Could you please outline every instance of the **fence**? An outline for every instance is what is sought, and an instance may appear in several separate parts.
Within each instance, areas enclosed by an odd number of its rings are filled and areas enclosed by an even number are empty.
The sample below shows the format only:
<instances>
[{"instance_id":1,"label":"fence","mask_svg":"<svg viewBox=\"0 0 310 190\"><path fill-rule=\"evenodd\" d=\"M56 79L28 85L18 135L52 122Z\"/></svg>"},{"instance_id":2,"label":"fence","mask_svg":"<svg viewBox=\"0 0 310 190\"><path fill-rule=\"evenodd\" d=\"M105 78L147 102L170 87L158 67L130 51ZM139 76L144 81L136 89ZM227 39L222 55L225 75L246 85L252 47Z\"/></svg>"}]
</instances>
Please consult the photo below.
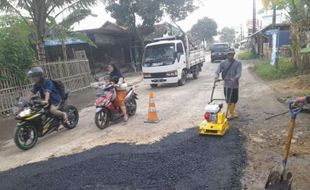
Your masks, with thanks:
<instances>
[{"instance_id":1,"label":"fence","mask_svg":"<svg viewBox=\"0 0 310 190\"><path fill-rule=\"evenodd\" d=\"M71 60L73 61L61 62L50 62L40 66L45 70L47 78L58 80L60 80L65 84L67 91L73 92L85 89L89 87L92 79L91 76L88 60ZM32 85L30 82L24 82L20 80L11 72L4 68L0 68L0 76L5 76L5 79L0 80L0 116L10 114L12 109L18 98L26 95Z\"/></svg>"}]
</instances>

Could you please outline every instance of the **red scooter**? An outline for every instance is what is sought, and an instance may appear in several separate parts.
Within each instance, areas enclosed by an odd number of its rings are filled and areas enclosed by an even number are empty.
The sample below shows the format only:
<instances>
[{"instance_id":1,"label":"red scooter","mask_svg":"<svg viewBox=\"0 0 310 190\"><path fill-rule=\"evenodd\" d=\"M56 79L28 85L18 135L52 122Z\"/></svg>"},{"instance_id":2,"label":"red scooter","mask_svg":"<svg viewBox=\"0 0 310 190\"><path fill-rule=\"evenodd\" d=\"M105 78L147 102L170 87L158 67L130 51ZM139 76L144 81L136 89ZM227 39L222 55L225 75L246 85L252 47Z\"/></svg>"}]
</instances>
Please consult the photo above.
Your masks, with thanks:
<instances>
[{"instance_id":1,"label":"red scooter","mask_svg":"<svg viewBox=\"0 0 310 190\"><path fill-rule=\"evenodd\" d=\"M115 106L114 102L116 98L116 91L119 86L112 83L111 83L99 88L99 90L97 94L97 98L95 104L96 108L95 121L96 125L99 129L103 129L107 128L110 124L111 122L116 121L117 121L123 118L124 116L119 106ZM137 108L137 104L136 102L137 98L137 94L135 93L133 88L130 88L127 92L127 94L125 98L125 103L128 115L131 116L135 115Z\"/></svg>"}]
</instances>

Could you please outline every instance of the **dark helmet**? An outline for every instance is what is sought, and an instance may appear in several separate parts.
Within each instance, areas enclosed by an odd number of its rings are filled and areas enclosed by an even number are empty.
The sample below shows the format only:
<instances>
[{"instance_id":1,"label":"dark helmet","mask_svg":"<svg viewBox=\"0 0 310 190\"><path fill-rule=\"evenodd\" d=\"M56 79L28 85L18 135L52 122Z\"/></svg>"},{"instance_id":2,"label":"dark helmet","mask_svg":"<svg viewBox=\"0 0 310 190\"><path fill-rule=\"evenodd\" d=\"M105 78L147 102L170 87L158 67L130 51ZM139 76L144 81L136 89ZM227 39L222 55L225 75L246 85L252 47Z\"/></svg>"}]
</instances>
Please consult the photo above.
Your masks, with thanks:
<instances>
[{"instance_id":1,"label":"dark helmet","mask_svg":"<svg viewBox=\"0 0 310 190\"><path fill-rule=\"evenodd\" d=\"M32 67L34 68L30 68L32 69L28 71L27 76L30 77L43 77L44 73L43 69L40 67Z\"/></svg>"},{"instance_id":2,"label":"dark helmet","mask_svg":"<svg viewBox=\"0 0 310 190\"><path fill-rule=\"evenodd\" d=\"M226 55L235 55L235 50L231 48L232 49L229 49L226 53Z\"/></svg>"}]
</instances>

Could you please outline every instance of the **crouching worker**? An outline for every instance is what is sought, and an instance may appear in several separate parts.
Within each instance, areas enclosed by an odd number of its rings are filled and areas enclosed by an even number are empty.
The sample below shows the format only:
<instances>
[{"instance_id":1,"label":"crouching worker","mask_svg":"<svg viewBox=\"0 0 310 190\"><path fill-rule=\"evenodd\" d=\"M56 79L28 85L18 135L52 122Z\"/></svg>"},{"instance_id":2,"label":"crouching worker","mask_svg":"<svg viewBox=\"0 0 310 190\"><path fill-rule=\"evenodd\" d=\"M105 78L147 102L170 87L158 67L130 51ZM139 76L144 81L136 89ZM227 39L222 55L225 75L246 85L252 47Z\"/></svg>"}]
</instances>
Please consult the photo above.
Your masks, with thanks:
<instances>
[{"instance_id":1,"label":"crouching worker","mask_svg":"<svg viewBox=\"0 0 310 190\"><path fill-rule=\"evenodd\" d=\"M227 59L222 62L221 63L218 67L215 73L215 80L219 80L219 75L221 74L224 81L224 93L226 100L227 105L228 103L228 110L229 110L227 115L228 119L233 119L238 117L235 108L239 98L239 80L241 76L242 70L242 63L234 59L235 53L233 50L227 53Z\"/></svg>"},{"instance_id":2,"label":"crouching worker","mask_svg":"<svg viewBox=\"0 0 310 190\"><path fill-rule=\"evenodd\" d=\"M39 102L43 105L47 105L50 104L50 113L59 117L63 118L64 122L68 124L68 117L66 112L61 112L63 111L58 110L60 105L62 101L62 99L61 95L59 91L54 84L52 80L46 79L45 80L43 68L39 67L33 67L28 73L28 77L31 77L34 83L34 85L30 93L31 96L39 92L41 98L41 102Z\"/></svg>"},{"instance_id":3,"label":"crouching worker","mask_svg":"<svg viewBox=\"0 0 310 190\"><path fill-rule=\"evenodd\" d=\"M295 105L299 105L308 104L306 103L310 104L310 96L305 96L303 97L298 97L294 102Z\"/></svg>"}]
</instances>

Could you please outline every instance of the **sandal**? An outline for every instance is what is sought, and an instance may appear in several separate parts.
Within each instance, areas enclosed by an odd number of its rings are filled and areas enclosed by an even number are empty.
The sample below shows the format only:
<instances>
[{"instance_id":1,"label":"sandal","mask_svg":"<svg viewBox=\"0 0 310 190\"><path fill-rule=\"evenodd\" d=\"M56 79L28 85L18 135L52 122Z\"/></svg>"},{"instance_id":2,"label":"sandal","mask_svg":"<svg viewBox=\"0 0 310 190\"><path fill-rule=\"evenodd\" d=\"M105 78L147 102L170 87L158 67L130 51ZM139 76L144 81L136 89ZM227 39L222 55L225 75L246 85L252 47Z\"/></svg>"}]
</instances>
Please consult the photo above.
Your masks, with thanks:
<instances>
[{"instance_id":1,"label":"sandal","mask_svg":"<svg viewBox=\"0 0 310 190\"><path fill-rule=\"evenodd\" d=\"M124 116L124 122L126 122L130 119L129 118L128 116Z\"/></svg>"}]
</instances>

